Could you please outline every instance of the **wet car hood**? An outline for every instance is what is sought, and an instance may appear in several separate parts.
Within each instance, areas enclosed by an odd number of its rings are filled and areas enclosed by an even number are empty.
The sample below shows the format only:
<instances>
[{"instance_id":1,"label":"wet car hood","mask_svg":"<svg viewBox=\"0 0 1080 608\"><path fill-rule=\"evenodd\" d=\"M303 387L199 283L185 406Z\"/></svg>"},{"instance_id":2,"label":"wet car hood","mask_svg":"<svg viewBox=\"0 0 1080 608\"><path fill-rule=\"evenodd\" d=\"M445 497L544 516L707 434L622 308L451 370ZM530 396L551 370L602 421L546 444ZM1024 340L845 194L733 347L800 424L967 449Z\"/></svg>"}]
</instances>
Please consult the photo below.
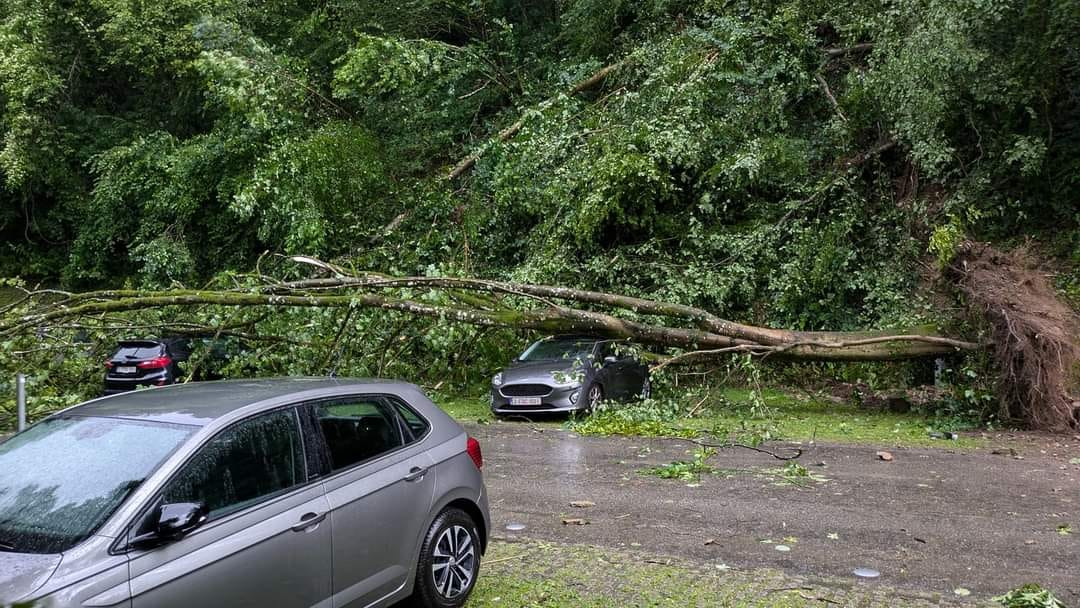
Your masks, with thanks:
<instances>
[{"instance_id":1,"label":"wet car hood","mask_svg":"<svg viewBox=\"0 0 1080 608\"><path fill-rule=\"evenodd\" d=\"M23 599L44 585L60 563L63 555L55 554L31 554L0 552L0 606Z\"/></svg>"},{"instance_id":2,"label":"wet car hood","mask_svg":"<svg viewBox=\"0 0 1080 608\"><path fill-rule=\"evenodd\" d=\"M547 360L515 363L503 369L503 384L512 383L551 383L556 381L552 374L558 372L576 376L581 373L583 378L589 365L583 360L565 359L558 360Z\"/></svg>"}]
</instances>

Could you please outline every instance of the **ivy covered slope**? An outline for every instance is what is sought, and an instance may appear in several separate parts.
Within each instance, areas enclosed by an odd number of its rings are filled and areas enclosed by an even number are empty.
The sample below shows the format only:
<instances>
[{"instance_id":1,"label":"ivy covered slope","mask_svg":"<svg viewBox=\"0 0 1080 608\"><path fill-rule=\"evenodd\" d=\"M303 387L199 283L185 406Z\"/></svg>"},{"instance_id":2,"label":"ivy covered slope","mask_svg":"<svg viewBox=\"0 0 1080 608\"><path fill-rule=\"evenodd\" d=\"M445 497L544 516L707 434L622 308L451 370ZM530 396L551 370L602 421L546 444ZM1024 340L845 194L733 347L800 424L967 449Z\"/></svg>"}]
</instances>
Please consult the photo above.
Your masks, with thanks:
<instances>
[{"instance_id":1,"label":"ivy covered slope","mask_svg":"<svg viewBox=\"0 0 1080 608\"><path fill-rule=\"evenodd\" d=\"M0 5L0 273L93 288L131 282L149 287L197 283L223 271L252 269L263 251L310 254L358 268L400 275L451 274L569 285L698 306L729 318L798 330L883 329L950 322L956 315L928 294L935 261L947 265L967 238L1007 247L1033 237L1042 256L1056 259L1059 289L1077 302L1080 206L1080 4L1072 0L773 1L601 0L254 1L250 0L8 0ZM471 156L479 160L450 177L452 168Z\"/></svg>"}]
</instances>

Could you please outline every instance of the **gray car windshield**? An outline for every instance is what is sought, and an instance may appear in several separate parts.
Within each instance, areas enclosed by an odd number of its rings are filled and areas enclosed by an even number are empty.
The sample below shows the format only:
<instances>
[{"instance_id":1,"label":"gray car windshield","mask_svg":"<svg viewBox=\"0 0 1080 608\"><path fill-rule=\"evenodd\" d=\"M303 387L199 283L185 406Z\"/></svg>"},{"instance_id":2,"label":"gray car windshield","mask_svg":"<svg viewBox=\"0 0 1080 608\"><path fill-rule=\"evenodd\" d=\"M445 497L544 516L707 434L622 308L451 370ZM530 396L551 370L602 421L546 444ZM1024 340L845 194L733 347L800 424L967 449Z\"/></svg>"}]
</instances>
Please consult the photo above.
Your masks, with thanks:
<instances>
[{"instance_id":1,"label":"gray car windshield","mask_svg":"<svg viewBox=\"0 0 1080 608\"><path fill-rule=\"evenodd\" d=\"M63 417L46 420L0 444L0 551L28 553L57 553L66 551L92 534L139 484L171 453L191 435L195 427L104 418Z\"/></svg>"},{"instance_id":2,"label":"gray car windshield","mask_svg":"<svg viewBox=\"0 0 1080 608\"><path fill-rule=\"evenodd\" d=\"M584 359L591 355L594 343L574 340L543 340L532 344L518 359L522 361L537 361L567 359L571 360L578 359Z\"/></svg>"}]
</instances>

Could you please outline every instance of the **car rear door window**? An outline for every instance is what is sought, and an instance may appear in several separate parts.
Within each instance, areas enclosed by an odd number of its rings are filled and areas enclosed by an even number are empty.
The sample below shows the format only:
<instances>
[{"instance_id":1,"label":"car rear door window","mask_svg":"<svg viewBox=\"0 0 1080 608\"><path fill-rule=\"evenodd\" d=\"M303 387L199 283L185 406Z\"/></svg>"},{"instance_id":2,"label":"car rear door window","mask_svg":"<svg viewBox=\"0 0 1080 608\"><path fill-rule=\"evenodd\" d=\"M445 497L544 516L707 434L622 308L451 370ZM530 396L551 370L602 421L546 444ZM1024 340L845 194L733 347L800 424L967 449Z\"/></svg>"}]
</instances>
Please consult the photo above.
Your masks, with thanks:
<instances>
[{"instance_id":1,"label":"car rear door window","mask_svg":"<svg viewBox=\"0 0 1080 608\"><path fill-rule=\"evenodd\" d=\"M170 482L164 494L164 503L201 503L208 509L211 518L222 516L254 504L266 498L306 482L304 454L296 414L292 408L260 415L236 424L210 440L184 467L177 477Z\"/></svg>"},{"instance_id":2,"label":"car rear door window","mask_svg":"<svg viewBox=\"0 0 1080 608\"><path fill-rule=\"evenodd\" d=\"M395 449L404 445L401 428L394 412L379 398L356 397L315 404L317 418L325 439L330 456L332 471L338 471Z\"/></svg>"},{"instance_id":3,"label":"car rear door window","mask_svg":"<svg viewBox=\"0 0 1080 608\"><path fill-rule=\"evenodd\" d=\"M410 443L420 438L425 435L429 427L429 423L410 408L403 403L395 399L391 401L394 408L397 412L404 424L406 433L406 443Z\"/></svg>"}]
</instances>

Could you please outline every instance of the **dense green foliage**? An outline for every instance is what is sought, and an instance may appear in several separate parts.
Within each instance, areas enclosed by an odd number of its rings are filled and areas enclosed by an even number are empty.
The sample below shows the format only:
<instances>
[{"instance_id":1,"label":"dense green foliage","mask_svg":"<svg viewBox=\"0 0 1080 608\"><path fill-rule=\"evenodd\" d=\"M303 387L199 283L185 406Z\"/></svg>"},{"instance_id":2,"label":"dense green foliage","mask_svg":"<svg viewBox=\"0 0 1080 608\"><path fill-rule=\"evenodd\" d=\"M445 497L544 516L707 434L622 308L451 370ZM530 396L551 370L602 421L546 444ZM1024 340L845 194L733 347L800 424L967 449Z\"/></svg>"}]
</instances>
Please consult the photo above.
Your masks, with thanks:
<instances>
[{"instance_id":1,"label":"dense green foliage","mask_svg":"<svg viewBox=\"0 0 1080 608\"><path fill-rule=\"evenodd\" d=\"M699 305L736 319L800 329L890 327L950 320L929 304L921 277L933 258L947 263L962 236L1010 242L1031 236L1068 265L1059 286L1076 294L1080 207L1080 4L1072 0L918 0L831 2L820 0L616 0L409 0L391 3L356 0L257 2L253 0L7 0L0 7L0 273L78 287L203 281L229 270L250 270L264 251L310 254L381 272L468 274L582 286ZM398 339L435 370L497 356L457 354L479 331L461 328L436 336L429 323L358 314L355 373L385 373L386 344ZM282 313L259 329L314 345L308 357L273 350L247 362L249 372L324 373L341 311ZM570 97L565 91L606 64L620 65L600 86ZM444 179L450 166L471 152L483 153L475 168L456 182ZM522 116L525 128L505 143L493 136Z\"/></svg>"}]
</instances>

